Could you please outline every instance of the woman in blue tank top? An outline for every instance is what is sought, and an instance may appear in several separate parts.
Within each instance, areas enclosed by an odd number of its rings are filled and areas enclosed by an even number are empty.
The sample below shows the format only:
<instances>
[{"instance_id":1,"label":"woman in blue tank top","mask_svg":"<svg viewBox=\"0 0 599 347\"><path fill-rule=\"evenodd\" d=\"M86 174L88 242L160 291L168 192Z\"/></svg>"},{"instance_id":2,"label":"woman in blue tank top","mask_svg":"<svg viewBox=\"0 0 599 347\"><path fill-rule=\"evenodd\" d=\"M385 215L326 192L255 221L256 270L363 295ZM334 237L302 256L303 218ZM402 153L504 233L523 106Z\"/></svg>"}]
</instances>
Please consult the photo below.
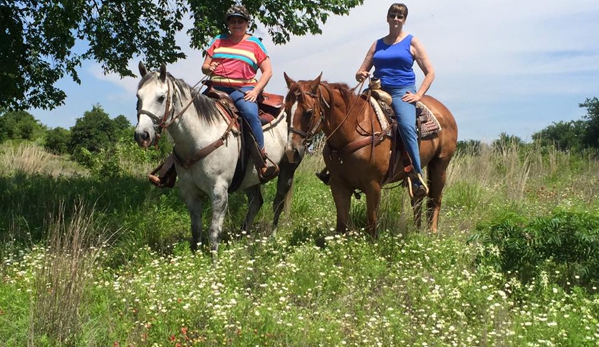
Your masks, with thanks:
<instances>
[{"instance_id":1,"label":"woman in blue tank top","mask_svg":"<svg viewBox=\"0 0 599 347\"><path fill-rule=\"evenodd\" d=\"M357 82L361 82L369 75L369 71L374 67L374 77L380 79L382 88L391 95L393 100L392 105L397 117L400 134L406 146L407 151L412 160L415 172L421 177L421 166L416 127L416 114L415 103L420 100L429 88L435 77L434 70L423 46L417 38L406 33L403 29L408 13L407 5L395 3L388 8L387 19L389 27L389 34L373 43L356 75ZM415 74L413 68L414 60L425 75L424 79L417 91L415 85ZM413 191L415 196L427 194L421 181L418 179L413 181Z\"/></svg>"}]
</instances>

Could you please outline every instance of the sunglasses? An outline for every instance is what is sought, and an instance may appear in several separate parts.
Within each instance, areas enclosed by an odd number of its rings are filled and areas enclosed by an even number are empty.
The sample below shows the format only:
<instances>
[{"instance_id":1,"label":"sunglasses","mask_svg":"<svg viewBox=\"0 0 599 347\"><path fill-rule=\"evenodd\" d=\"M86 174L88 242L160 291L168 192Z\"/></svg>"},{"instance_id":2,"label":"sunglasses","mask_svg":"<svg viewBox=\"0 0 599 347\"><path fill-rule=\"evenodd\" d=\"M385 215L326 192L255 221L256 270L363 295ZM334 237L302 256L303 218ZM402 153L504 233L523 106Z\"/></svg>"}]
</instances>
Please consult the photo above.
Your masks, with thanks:
<instances>
[{"instance_id":1,"label":"sunglasses","mask_svg":"<svg viewBox=\"0 0 599 347\"><path fill-rule=\"evenodd\" d=\"M400 14L388 14L388 18L393 19L403 19L405 18L404 15Z\"/></svg>"},{"instance_id":2,"label":"sunglasses","mask_svg":"<svg viewBox=\"0 0 599 347\"><path fill-rule=\"evenodd\" d=\"M235 18L231 17L231 18L227 20L228 25L229 24L233 24L236 25L246 23L247 21L246 19L240 18Z\"/></svg>"}]
</instances>

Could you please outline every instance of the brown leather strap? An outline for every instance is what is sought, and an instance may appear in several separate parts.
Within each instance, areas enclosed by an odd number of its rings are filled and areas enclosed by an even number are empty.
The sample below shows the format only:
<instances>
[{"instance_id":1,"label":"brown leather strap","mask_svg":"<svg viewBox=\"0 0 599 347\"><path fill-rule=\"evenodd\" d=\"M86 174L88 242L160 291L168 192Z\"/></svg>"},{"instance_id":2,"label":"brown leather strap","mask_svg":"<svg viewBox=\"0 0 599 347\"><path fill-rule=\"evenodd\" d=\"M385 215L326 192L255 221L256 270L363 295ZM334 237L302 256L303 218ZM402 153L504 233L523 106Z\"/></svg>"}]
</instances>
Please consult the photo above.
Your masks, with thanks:
<instances>
[{"instance_id":1,"label":"brown leather strap","mask_svg":"<svg viewBox=\"0 0 599 347\"><path fill-rule=\"evenodd\" d=\"M228 127L220 138L216 140L207 146L197 151L187 160L182 160L180 156L176 152L176 148L173 149L173 153L175 154L175 158L178 164L184 168L188 169L194 164L201 160L210 154L215 150L223 145L230 132L231 132L236 122L230 119L228 122Z\"/></svg>"},{"instance_id":2,"label":"brown leather strap","mask_svg":"<svg viewBox=\"0 0 599 347\"><path fill-rule=\"evenodd\" d=\"M372 136L366 137L349 143L343 147L339 150L331 149L331 158L335 160L341 160L348 155L366 146L371 145L373 149L383 141L390 128L388 127L381 132L374 133Z\"/></svg>"}]
</instances>

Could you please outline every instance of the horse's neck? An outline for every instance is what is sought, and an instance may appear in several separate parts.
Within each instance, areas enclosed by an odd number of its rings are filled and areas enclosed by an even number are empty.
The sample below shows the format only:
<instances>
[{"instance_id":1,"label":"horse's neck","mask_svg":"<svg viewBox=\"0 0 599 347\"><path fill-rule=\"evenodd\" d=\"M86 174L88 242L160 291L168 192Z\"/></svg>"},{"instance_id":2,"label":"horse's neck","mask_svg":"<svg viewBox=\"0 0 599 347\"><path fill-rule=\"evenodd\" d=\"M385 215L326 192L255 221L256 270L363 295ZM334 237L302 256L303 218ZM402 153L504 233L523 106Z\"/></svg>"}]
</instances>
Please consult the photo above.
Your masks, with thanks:
<instances>
[{"instance_id":1,"label":"horse's neck","mask_svg":"<svg viewBox=\"0 0 599 347\"><path fill-rule=\"evenodd\" d=\"M187 98L176 105L174 114L176 115L185 110L168 128L169 135L171 136L176 147L181 155L191 154L198 150L207 146L218 138L222 136L227 126L221 117L212 123L208 122L205 117L200 116L192 102L192 98ZM204 98L205 96L197 94L196 98L200 97ZM193 104L188 106L189 102Z\"/></svg>"},{"instance_id":2,"label":"horse's neck","mask_svg":"<svg viewBox=\"0 0 599 347\"><path fill-rule=\"evenodd\" d=\"M363 107L363 102L359 100L358 96L353 97L346 102L341 91L334 89L332 92L332 100L328 101L330 108L325 116L326 121L323 127L324 132L332 143L335 143L340 146L361 137L356 130L359 124L363 124L366 112L357 112Z\"/></svg>"}]
</instances>

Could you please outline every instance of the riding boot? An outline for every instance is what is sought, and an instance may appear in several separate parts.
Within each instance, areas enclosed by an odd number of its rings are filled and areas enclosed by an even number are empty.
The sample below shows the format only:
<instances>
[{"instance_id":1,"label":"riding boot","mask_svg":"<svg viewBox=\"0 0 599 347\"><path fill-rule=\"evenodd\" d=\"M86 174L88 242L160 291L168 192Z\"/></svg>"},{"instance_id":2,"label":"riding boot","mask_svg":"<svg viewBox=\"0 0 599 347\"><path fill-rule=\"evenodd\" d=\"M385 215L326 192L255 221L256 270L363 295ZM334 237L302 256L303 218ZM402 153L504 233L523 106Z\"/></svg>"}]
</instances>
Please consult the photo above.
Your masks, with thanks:
<instances>
[{"instance_id":1,"label":"riding boot","mask_svg":"<svg viewBox=\"0 0 599 347\"><path fill-rule=\"evenodd\" d=\"M260 153L262 157L263 165L256 169L258 169L259 178L262 183L265 183L277 177L280 170L277 164L270 159L265 151L265 149L261 149ZM268 165L269 161L272 165Z\"/></svg>"},{"instance_id":2,"label":"riding boot","mask_svg":"<svg viewBox=\"0 0 599 347\"><path fill-rule=\"evenodd\" d=\"M171 153L167 159L149 174L148 173L148 178L151 183L156 186L162 188L166 187L171 188L175 185L177 174L175 167L174 161L175 161L174 153Z\"/></svg>"},{"instance_id":3,"label":"riding boot","mask_svg":"<svg viewBox=\"0 0 599 347\"><path fill-rule=\"evenodd\" d=\"M428 195L429 190L424 181L421 174L412 172L408 176L406 181L408 189L409 194L412 199L416 198L420 198L424 197Z\"/></svg>"},{"instance_id":4,"label":"riding boot","mask_svg":"<svg viewBox=\"0 0 599 347\"><path fill-rule=\"evenodd\" d=\"M320 171L321 172L316 172L315 174L325 185L329 185L330 177L330 173L326 167L325 168Z\"/></svg>"}]
</instances>

